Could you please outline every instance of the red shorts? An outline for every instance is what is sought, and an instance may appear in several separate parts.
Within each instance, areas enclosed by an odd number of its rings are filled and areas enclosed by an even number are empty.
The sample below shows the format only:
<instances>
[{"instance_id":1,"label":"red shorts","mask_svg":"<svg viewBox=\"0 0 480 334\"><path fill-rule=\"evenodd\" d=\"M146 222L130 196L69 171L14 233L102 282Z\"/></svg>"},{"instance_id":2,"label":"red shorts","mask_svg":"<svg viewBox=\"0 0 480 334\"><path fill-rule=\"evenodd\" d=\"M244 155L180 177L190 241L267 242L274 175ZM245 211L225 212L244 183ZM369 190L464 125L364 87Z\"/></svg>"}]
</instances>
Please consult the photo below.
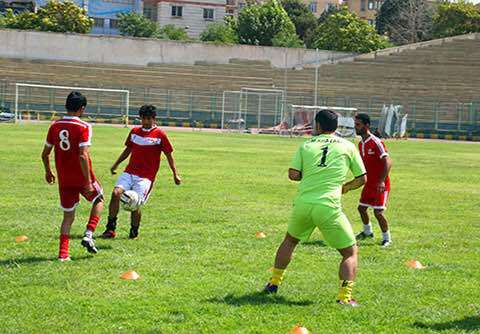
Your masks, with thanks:
<instances>
[{"instance_id":1,"label":"red shorts","mask_svg":"<svg viewBox=\"0 0 480 334\"><path fill-rule=\"evenodd\" d=\"M360 206L369 207L374 209L385 210L389 193L389 189L383 192L378 192L377 189L369 187L364 187L361 196L359 203Z\"/></svg>"},{"instance_id":2,"label":"red shorts","mask_svg":"<svg viewBox=\"0 0 480 334\"><path fill-rule=\"evenodd\" d=\"M74 210L78 206L80 199L81 194L88 202L93 202L101 196L103 195L103 190L101 186L98 181L94 181L92 184L95 190L92 194L88 194L84 191L84 187L69 187L71 186L64 187L60 186L59 188L61 208L66 212L70 212Z\"/></svg>"}]
</instances>

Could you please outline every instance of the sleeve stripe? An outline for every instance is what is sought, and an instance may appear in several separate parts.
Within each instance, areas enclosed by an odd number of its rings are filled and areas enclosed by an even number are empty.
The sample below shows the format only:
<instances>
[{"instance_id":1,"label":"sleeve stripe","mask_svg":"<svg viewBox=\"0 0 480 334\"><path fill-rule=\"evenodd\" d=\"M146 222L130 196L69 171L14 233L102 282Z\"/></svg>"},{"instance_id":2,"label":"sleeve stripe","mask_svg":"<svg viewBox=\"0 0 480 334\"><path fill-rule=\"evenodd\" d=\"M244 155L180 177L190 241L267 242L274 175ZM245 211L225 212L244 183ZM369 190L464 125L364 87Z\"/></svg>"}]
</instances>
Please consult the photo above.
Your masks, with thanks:
<instances>
[{"instance_id":1,"label":"sleeve stripe","mask_svg":"<svg viewBox=\"0 0 480 334\"><path fill-rule=\"evenodd\" d=\"M386 153L381 154L380 159L385 157L389 156L389 154L385 152Z\"/></svg>"},{"instance_id":2,"label":"sleeve stripe","mask_svg":"<svg viewBox=\"0 0 480 334\"><path fill-rule=\"evenodd\" d=\"M91 146L91 142L89 141L87 142L83 142L79 144L79 147L90 146Z\"/></svg>"},{"instance_id":3,"label":"sleeve stripe","mask_svg":"<svg viewBox=\"0 0 480 334\"><path fill-rule=\"evenodd\" d=\"M374 139L375 144L376 144L380 151L381 155L382 156L387 153L384 148L380 140L376 139Z\"/></svg>"},{"instance_id":4,"label":"sleeve stripe","mask_svg":"<svg viewBox=\"0 0 480 334\"><path fill-rule=\"evenodd\" d=\"M45 145L48 147L52 147L53 145L47 141L46 140Z\"/></svg>"}]
</instances>

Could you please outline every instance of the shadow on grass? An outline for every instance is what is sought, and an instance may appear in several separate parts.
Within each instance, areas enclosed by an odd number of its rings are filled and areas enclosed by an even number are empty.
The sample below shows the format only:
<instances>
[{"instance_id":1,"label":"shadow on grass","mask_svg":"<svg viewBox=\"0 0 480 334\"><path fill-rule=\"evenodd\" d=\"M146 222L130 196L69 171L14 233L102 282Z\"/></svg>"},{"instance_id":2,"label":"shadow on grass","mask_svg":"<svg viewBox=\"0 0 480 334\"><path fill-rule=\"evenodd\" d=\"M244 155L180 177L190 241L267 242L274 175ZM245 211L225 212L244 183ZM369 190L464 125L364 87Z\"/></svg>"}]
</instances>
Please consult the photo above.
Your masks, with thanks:
<instances>
[{"instance_id":1,"label":"shadow on grass","mask_svg":"<svg viewBox=\"0 0 480 334\"><path fill-rule=\"evenodd\" d=\"M480 316L469 316L459 320L454 320L445 322L437 323L430 324L421 322L416 322L412 325L418 328L434 330L434 331L455 330L459 330L477 332L480 328Z\"/></svg>"},{"instance_id":2,"label":"shadow on grass","mask_svg":"<svg viewBox=\"0 0 480 334\"><path fill-rule=\"evenodd\" d=\"M301 245L310 246L316 246L323 247L327 247L327 244L322 240L313 240L315 241L310 241L302 242Z\"/></svg>"},{"instance_id":3,"label":"shadow on grass","mask_svg":"<svg viewBox=\"0 0 480 334\"><path fill-rule=\"evenodd\" d=\"M24 265L40 263L45 262L55 262L58 260L57 257L41 257L31 256L33 257L17 258L1 260L0 261L0 266L7 266ZM74 256L72 257L72 261L79 261L89 259L94 257L90 255L84 255L82 256Z\"/></svg>"},{"instance_id":4,"label":"shadow on grass","mask_svg":"<svg viewBox=\"0 0 480 334\"><path fill-rule=\"evenodd\" d=\"M274 295L269 295L262 292L257 292L239 296L234 296L233 294L229 294L223 297L216 297L208 299L208 302L217 303L222 303L234 306L251 305L274 304L278 304L296 306L306 306L314 304L312 301L305 300L295 301L289 300L282 296Z\"/></svg>"}]
</instances>

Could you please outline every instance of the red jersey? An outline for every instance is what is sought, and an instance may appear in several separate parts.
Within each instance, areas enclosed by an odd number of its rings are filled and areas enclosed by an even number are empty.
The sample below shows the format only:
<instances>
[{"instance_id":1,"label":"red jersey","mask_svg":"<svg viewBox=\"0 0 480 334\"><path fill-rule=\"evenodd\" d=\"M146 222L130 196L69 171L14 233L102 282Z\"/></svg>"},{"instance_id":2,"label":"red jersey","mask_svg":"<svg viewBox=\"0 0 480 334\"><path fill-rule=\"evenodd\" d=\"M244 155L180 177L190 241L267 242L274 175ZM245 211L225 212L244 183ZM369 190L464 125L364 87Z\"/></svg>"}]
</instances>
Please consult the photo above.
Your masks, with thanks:
<instances>
[{"instance_id":1,"label":"red jersey","mask_svg":"<svg viewBox=\"0 0 480 334\"><path fill-rule=\"evenodd\" d=\"M160 163L161 152L170 153L174 151L165 132L159 128L155 126L150 129L145 129L140 126L132 129L127 138L125 144L127 146L131 149L131 154L129 162L125 170L126 173L132 174L143 178L147 178L153 182L159 169Z\"/></svg>"},{"instance_id":2,"label":"red jersey","mask_svg":"<svg viewBox=\"0 0 480 334\"><path fill-rule=\"evenodd\" d=\"M376 187L380 180L380 175L384 165L381 159L388 156L388 152L384 143L381 139L371 134L364 142L362 138L362 140L359 144L359 150L367 172L367 182L365 186L367 188ZM388 174L385 180L385 190L388 191L390 190L390 180Z\"/></svg>"},{"instance_id":3,"label":"red jersey","mask_svg":"<svg viewBox=\"0 0 480 334\"><path fill-rule=\"evenodd\" d=\"M91 145L92 130L91 125L81 120L77 117L69 116L65 116L60 120L54 121L50 126L45 144L50 147L54 146L55 156L55 162L59 185L61 187L82 187L86 185L86 181L81 168L79 154L80 147ZM91 181L95 181L90 158L88 162L90 167Z\"/></svg>"}]
</instances>

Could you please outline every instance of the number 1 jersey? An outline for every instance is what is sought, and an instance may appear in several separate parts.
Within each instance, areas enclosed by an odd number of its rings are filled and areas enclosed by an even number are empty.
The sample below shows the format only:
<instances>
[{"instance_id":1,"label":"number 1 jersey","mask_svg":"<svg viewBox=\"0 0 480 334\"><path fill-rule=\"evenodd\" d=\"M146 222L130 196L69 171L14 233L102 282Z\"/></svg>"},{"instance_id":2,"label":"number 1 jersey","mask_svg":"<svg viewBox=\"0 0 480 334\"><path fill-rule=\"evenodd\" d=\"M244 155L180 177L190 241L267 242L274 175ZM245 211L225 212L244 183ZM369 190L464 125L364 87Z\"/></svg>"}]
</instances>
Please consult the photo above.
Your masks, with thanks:
<instances>
[{"instance_id":1,"label":"number 1 jersey","mask_svg":"<svg viewBox=\"0 0 480 334\"><path fill-rule=\"evenodd\" d=\"M81 120L78 117L66 116L61 119L53 122L50 126L45 144L50 147L54 146L55 156L55 161L59 186L62 187L81 187L86 185L86 181L81 168L79 155L80 147L91 145L92 130L91 125ZM91 160L89 159L91 182L96 181L93 172Z\"/></svg>"}]
</instances>

